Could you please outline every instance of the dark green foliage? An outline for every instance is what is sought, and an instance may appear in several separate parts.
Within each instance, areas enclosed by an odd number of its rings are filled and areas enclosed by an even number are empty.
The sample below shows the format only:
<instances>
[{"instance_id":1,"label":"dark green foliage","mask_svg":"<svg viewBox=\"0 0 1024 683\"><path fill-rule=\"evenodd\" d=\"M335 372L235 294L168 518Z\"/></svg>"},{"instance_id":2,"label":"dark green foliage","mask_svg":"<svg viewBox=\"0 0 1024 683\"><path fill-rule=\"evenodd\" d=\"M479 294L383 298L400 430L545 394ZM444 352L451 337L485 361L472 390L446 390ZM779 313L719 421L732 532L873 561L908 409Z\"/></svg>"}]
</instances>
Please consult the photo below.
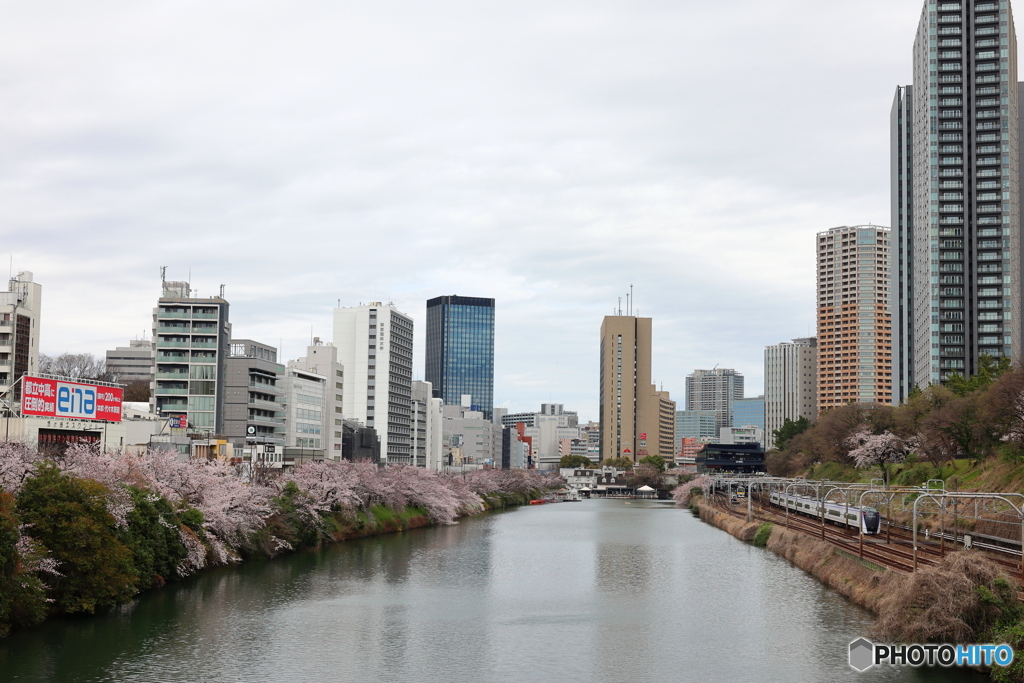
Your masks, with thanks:
<instances>
[{"instance_id":1,"label":"dark green foliage","mask_svg":"<svg viewBox=\"0 0 1024 683\"><path fill-rule=\"evenodd\" d=\"M649 464L656 468L661 474L666 470L666 461L661 455L650 455L643 458L638 462L641 464Z\"/></svg>"},{"instance_id":2,"label":"dark green foliage","mask_svg":"<svg viewBox=\"0 0 1024 683\"><path fill-rule=\"evenodd\" d=\"M566 455L561 457L559 464L559 468L567 468L571 467L576 468L586 468L590 469L595 467L595 464L587 457L580 455Z\"/></svg>"},{"instance_id":3,"label":"dark green foliage","mask_svg":"<svg viewBox=\"0 0 1024 683\"><path fill-rule=\"evenodd\" d=\"M1012 365L1009 357L1001 357L997 359L988 354L982 354L979 358L979 365L978 372L970 378L966 378L958 373L953 373L944 384L956 394L962 397L979 390L987 389L1000 376L1012 369Z\"/></svg>"},{"instance_id":4,"label":"dark green foliage","mask_svg":"<svg viewBox=\"0 0 1024 683\"><path fill-rule=\"evenodd\" d=\"M0 490L0 637L6 636L11 627L22 627L34 625L41 622L46 616L45 590L42 582L37 576L26 572L22 560L18 555L16 546L19 536L18 530L19 521L15 511L15 502L13 496Z\"/></svg>"},{"instance_id":5,"label":"dark green foliage","mask_svg":"<svg viewBox=\"0 0 1024 683\"><path fill-rule=\"evenodd\" d=\"M634 463L631 459L623 457L617 458L608 458L601 462L601 466L606 467L614 467L618 469L628 470L632 468Z\"/></svg>"},{"instance_id":6,"label":"dark green foliage","mask_svg":"<svg viewBox=\"0 0 1024 683\"><path fill-rule=\"evenodd\" d=\"M79 479L62 473L53 464L40 464L36 475L26 481L17 499L17 510L22 522L29 525L27 534L42 543L60 564L59 569L63 576L52 579L48 596L54 600L50 608L56 612L93 612L98 607L114 605L129 599L136 593L138 578L133 563L132 551L117 538L114 529L114 520L106 508L106 488L96 481Z\"/></svg>"},{"instance_id":7,"label":"dark green foliage","mask_svg":"<svg viewBox=\"0 0 1024 683\"><path fill-rule=\"evenodd\" d=\"M766 547L768 541L771 535L773 528L773 524L769 522L764 522L758 529L752 541L753 545L762 548Z\"/></svg>"},{"instance_id":8,"label":"dark green foliage","mask_svg":"<svg viewBox=\"0 0 1024 683\"><path fill-rule=\"evenodd\" d=\"M901 471L893 480L893 484L900 486L917 486L923 484L931 479L941 478L941 471L929 462L915 462Z\"/></svg>"},{"instance_id":9,"label":"dark green foliage","mask_svg":"<svg viewBox=\"0 0 1024 683\"><path fill-rule=\"evenodd\" d=\"M179 516L181 523L188 527L202 540L205 536L203 528L203 524L205 520L203 514L200 510L193 508L188 508L180 513Z\"/></svg>"},{"instance_id":10,"label":"dark green foliage","mask_svg":"<svg viewBox=\"0 0 1024 683\"><path fill-rule=\"evenodd\" d=\"M811 426L811 422L805 417L801 416L798 420L794 421L788 418L785 419L783 425L777 430L773 430L773 435L775 448L779 450L784 450L791 439L796 436L808 430Z\"/></svg>"},{"instance_id":11,"label":"dark green foliage","mask_svg":"<svg viewBox=\"0 0 1024 683\"><path fill-rule=\"evenodd\" d=\"M120 541L132 551L135 570L141 587L160 585L166 580L175 578L177 565L186 557L187 551L181 542L178 526L180 520L167 500L142 489L132 487L128 489L134 504L134 509L128 516L128 529L117 529L116 534Z\"/></svg>"}]
</instances>

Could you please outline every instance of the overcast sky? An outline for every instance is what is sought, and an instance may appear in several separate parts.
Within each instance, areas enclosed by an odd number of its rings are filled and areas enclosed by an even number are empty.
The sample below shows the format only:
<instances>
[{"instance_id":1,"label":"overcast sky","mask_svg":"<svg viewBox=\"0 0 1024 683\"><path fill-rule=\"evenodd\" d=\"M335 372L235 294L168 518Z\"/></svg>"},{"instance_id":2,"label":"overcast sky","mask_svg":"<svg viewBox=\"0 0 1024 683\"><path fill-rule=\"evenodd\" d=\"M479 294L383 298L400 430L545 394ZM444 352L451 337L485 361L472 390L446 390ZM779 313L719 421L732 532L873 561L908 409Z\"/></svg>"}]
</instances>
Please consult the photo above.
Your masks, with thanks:
<instances>
[{"instance_id":1,"label":"overcast sky","mask_svg":"<svg viewBox=\"0 0 1024 683\"><path fill-rule=\"evenodd\" d=\"M283 345L283 358L300 357L311 334L330 340L333 306L390 299L417 323L415 376L422 379L425 300L444 293L497 298L495 402L517 412L554 400L597 420L599 324L633 283L639 315L654 317L654 375L683 407L685 375L696 367L735 367L747 377L747 396L762 393L764 346L814 332L814 233L837 225L889 222L888 119L894 88L911 78L911 49L921 3L899 2L587 0L300 2L8 2L0 15L0 256L44 285L41 350L101 353L150 331L161 265L208 297L225 283L235 335Z\"/></svg>"}]
</instances>

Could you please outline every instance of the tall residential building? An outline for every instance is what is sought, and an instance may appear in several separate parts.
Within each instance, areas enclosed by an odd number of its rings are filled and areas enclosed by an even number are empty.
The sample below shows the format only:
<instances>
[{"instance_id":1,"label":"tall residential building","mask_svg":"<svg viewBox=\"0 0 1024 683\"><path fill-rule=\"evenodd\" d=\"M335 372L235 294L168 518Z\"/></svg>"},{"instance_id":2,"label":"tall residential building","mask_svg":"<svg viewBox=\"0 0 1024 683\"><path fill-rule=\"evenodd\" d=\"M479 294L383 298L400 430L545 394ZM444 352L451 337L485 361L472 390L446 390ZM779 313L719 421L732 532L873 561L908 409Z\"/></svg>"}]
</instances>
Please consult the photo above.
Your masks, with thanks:
<instances>
[{"instance_id":1,"label":"tall residential building","mask_svg":"<svg viewBox=\"0 0 1024 683\"><path fill-rule=\"evenodd\" d=\"M675 407L667 392L659 392L651 382L651 365L652 319L625 315L614 315L604 317L601 328L600 357L600 395L601 459L624 457L636 461L643 457L639 452L671 458L674 453L675 424L673 418Z\"/></svg>"},{"instance_id":2,"label":"tall residential building","mask_svg":"<svg viewBox=\"0 0 1024 683\"><path fill-rule=\"evenodd\" d=\"M781 428L786 419L795 421L802 417L812 421L816 418L818 407L818 351L816 338L809 337L767 346L764 355L764 378L765 384L764 425L767 450L774 447L773 432Z\"/></svg>"},{"instance_id":3,"label":"tall residential building","mask_svg":"<svg viewBox=\"0 0 1024 683\"><path fill-rule=\"evenodd\" d=\"M744 398L744 378L742 374L733 369L715 368L710 370L698 369L686 377L686 410L716 410L716 425L718 429L733 425L732 418L733 401Z\"/></svg>"},{"instance_id":4,"label":"tall residential building","mask_svg":"<svg viewBox=\"0 0 1024 683\"><path fill-rule=\"evenodd\" d=\"M891 301L893 344L893 397L895 403L902 403L915 385L914 340L914 286L913 269L914 265L913 160L914 155L913 132L913 86L897 86L890 115L891 207L892 244L890 269L891 281Z\"/></svg>"},{"instance_id":5,"label":"tall residential building","mask_svg":"<svg viewBox=\"0 0 1024 683\"><path fill-rule=\"evenodd\" d=\"M338 349L330 343L323 344L318 337L314 337L313 344L307 348L306 355L299 359L288 361L287 367L321 376L326 379L323 409L323 445L326 459L350 459L343 449L344 431L343 397L344 377L344 368L338 360Z\"/></svg>"},{"instance_id":6,"label":"tall residential building","mask_svg":"<svg viewBox=\"0 0 1024 683\"><path fill-rule=\"evenodd\" d=\"M433 298L427 301L425 365L425 380L432 384L435 397L440 398L448 405L460 405L462 396L471 395L471 406L483 413L486 419L491 420L493 408L494 340L495 299L452 295Z\"/></svg>"},{"instance_id":7,"label":"tall residential building","mask_svg":"<svg viewBox=\"0 0 1024 683\"><path fill-rule=\"evenodd\" d=\"M22 271L9 281L8 292L0 292L0 394L7 392L23 375L38 373L40 315L41 307L41 285L33 282L33 273ZM14 393L7 399L12 403L20 400L20 385L16 386Z\"/></svg>"},{"instance_id":8,"label":"tall residential building","mask_svg":"<svg viewBox=\"0 0 1024 683\"><path fill-rule=\"evenodd\" d=\"M765 396L761 395L756 397L748 397L734 400L733 405L733 416L732 420L733 426L755 426L764 429L765 425Z\"/></svg>"},{"instance_id":9,"label":"tall residential building","mask_svg":"<svg viewBox=\"0 0 1024 683\"><path fill-rule=\"evenodd\" d=\"M851 402L892 404L893 400L892 367L892 331L890 307L891 230L878 226L841 226L817 233L818 297L818 411Z\"/></svg>"},{"instance_id":10,"label":"tall residential building","mask_svg":"<svg viewBox=\"0 0 1024 683\"><path fill-rule=\"evenodd\" d=\"M914 44L913 85L904 95L912 102L912 114L904 125L911 135L902 150L911 157L912 187L908 190L913 246L897 244L906 251L896 261L913 259L911 273L913 280L912 381L921 387L942 381L952 373L975 374L980 355L1021 357L1021 283L1019 113L1016 36L1008 0L930 1L924 4Z\"/></svg>"},{"instance_id":11,"label":"tall residential building","mask_svg":"<svg viewBox=\"0 0 1024 683\"><path fill-rule=\"evenodd\" d=\"M221 296L192 299L190 283L182 281L167 281L162 278L162 294L153 313L153 348L155 368L151 388L151 404L157 414L163 417L186 417L187 425L197 431L223 434L225 364L228 353L231 328L228 302Z\"/></svg>"},{"instance_id":12,"label":"tall residential building","mask_svg":"<svg viewBox=\"0 0 1024 683\"><path fill-rule=\"evenodd\" d=\"M284 367L277 362L277 348L248 339L232 339L229 343L229 353L225 362L224 381L224 409L222 434L238 448L255 444L287 445L284 419L285 399ZM319 406L304 406L310 422L317 422L322 418Z\"/></svg>"},{"instance_id":13,"label":"tall residential building","mask_svg":"<svg viewBox=\"0 0 1024 683\"><path fill-rule=\"evenodd\" d=\"M374 302L367 305L334 309L334 345L338 350L338 358L345 370L343 411L345 416L376 429L381 441L381 462L412 464L412 431L411 400L413 344L413 319L390 304Z\"/></svg>"},{"instance_id":14,"label":"tall residential building","mask_svg":"<svg viewBox=\"0 0 1024 683\"><path fill-rule=\"evenodd\" d=\"M147 339L130 340L128 347L117 347L113 350L106 351L106 368L108 372L115 376L118 383L127 384L143 381L151 384L154 370L153 357L153 346L151 341Z\"/></svg>"}]
</instances>

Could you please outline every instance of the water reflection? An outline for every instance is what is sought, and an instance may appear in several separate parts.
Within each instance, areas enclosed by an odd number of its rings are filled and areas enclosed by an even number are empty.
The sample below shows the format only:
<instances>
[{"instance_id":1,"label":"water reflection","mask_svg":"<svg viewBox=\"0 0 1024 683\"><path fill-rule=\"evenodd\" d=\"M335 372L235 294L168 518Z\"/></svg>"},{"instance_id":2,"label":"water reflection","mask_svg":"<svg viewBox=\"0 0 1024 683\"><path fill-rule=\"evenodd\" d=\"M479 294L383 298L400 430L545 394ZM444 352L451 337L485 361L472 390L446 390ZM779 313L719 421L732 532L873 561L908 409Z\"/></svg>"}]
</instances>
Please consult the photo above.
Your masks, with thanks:
<instances>
[{"instance_id":1,"label":"water reflection","mask_svg":"<svg viewBox=\"0 0 1024 683\"><path fill-rule=\"evenodd\" d=\"M185 584L149 594L124 609L95 618L65 619L0 642L0 681L228 682L243 681L504 681L525 678L557 678L574 681L700 680L704 681L821 680L879 681L972 680L959 671L878 670L859 676L845 665L845 645L868 629L872 618L774 555L742 543L678 510L657 502L608 500L526 508L466 520L458 525L356 541L275 561L217 570Z\"/></svg>"}]
</instances>

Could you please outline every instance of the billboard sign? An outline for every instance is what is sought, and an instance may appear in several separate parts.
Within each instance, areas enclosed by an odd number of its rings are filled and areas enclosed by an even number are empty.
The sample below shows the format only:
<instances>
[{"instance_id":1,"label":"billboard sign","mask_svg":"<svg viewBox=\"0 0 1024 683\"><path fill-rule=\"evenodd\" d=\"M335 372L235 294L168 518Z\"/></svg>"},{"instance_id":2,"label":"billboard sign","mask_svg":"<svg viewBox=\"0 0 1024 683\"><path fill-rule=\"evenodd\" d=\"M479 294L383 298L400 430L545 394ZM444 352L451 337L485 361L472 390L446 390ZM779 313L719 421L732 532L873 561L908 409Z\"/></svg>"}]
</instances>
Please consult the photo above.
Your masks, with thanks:
<instances>
[{"instance_id":1,"label":"billboard sign","mask_svg":"<svg viewBox=\"0 0 1024 683\"><path fill-rule=\"evenodd\" d=\"M122 418L122 407L123 391L120 387L104 386L67 380L51 379L24 376L22 387L21 410L23 415L120 422Z\"/></svg>"},{"instance_id":2,"label":"billboard sign","mask_svg":"<svg viewBox=\"0 0 1024 683\"><path fill-rule=\"evenodd\" d=\"M170 428L174 428L183 429L187 428L187 415L174 415L170 417Z\"/></svg>"}]
</instances>

